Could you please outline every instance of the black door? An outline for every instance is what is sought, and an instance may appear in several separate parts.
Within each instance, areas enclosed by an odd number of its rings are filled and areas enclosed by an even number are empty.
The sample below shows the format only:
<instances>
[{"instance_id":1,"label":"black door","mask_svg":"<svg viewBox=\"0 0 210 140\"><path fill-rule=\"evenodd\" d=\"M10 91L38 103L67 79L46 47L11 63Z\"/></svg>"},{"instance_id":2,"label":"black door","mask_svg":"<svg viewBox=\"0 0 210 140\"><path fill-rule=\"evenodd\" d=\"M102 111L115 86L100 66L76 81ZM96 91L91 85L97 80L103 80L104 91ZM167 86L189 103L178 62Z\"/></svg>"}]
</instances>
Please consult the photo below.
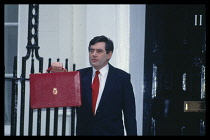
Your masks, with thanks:
<instances>
[{"instance_id":1,"label":"black door","mask_svg":"<svg viewBox=\"0 0 210 140\"><path fill-rule=\"evenodd\" d=\"M143 123L143 135L206 135L205 130L206 123L205 116L205 102L206 98L205 81L206 57L206 9L205 5L167 5L146 5L146 29L145 52L144 83L145 87L144 92Z\"/></svg>"}]
</instances>

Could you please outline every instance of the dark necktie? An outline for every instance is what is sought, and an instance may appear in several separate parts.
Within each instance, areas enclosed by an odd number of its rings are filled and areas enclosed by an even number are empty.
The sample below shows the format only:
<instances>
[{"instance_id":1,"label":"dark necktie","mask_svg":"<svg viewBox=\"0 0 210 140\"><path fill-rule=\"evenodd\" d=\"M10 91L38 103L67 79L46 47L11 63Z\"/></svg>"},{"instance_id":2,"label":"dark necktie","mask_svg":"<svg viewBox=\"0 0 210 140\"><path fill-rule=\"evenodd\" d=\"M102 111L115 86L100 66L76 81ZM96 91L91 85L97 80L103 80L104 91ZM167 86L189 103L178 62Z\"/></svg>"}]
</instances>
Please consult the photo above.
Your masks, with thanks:
<instances>
[{"instance_id":1,"label":"dark necktie","mask_svg":"<svg viewBox=\"0 0 210 140\"><path fill-rule=\"evenodd\" d=\"M99 80L98 74L101 72L97 71L96 72L92 85L92 110L95 115L94 111L95 113L95 108L98 95L99 89L99 83L100 85Z\"/></svg>"}]
</instances>

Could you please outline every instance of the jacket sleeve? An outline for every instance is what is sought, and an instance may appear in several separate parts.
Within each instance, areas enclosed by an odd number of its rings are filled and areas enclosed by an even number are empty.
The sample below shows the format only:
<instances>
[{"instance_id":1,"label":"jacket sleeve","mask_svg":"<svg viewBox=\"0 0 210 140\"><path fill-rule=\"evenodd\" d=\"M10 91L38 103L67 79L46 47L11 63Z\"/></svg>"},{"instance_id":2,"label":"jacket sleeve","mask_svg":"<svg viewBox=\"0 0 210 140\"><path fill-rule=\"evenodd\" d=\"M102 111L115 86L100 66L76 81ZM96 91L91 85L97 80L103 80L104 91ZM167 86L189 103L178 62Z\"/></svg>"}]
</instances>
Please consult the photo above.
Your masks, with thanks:
<instances>
[{"instance_id":1,"label":"jacket sleeve","mask_svg":"<svg viewBox=\"0 0 210 140\"><path fill-rule=\"evenodd\" d=\"M124 91L123 95L124 99L123 104L124 122L127 135L130 136L130 135L135 136L137 135L137 131L136 116L136 111L135 98L132 85L130 79L130 74L126 74L128 75L124 76L124 84L123 88L124 87L123 91Z\"/></svg>"}]
</instances>

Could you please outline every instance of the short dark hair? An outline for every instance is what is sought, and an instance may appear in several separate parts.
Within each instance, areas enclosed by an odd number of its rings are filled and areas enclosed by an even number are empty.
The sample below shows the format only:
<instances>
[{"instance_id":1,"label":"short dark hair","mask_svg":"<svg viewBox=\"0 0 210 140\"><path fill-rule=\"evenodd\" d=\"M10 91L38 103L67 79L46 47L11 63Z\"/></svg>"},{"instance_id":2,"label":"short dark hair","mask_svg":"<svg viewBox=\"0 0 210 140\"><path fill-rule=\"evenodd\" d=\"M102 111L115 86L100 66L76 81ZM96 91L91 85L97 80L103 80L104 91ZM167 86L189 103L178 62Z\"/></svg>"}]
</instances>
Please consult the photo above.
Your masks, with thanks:
<instances>
[{"instance_id":1,"label":"short dark hair","mask_svg":"<svg viewBox=\"0 0 210 140\"><path fill-rule=\"evenodd\" d=\"M90 48L92 44L93 45L97 43L98 42L105 42L105 48L107 55L111 50L113 53L114 48L113 41L105 36L104 35L98 36L97 36L92 39L89 43L89 47L88 48L90 52Z\"/></svg>"}]
</instances>

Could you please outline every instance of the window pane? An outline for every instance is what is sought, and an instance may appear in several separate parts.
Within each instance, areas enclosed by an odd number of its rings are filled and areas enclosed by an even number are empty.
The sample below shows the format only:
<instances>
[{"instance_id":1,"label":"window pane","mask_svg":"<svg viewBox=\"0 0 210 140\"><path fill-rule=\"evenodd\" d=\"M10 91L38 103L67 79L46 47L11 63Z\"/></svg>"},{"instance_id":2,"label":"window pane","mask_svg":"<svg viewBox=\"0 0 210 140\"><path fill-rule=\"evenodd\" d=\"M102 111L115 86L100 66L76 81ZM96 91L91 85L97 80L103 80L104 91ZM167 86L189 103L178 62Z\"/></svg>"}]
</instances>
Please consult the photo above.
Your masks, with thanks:
<instances>
[{"instance_id":1,"label":"window pane","mask_svg":"<svg viewBox=\"0 0 210 140\"><path fill-rule=\"evenodd\" d=\"M12 75L13 71L14 56L17 56L17 46L18 40L17 42L18 36L18 26L15 25L5 24L4 29L4 66L5 74L6 74ZM4 82L4 124L11 124L11 106L12 88L12 79L5 79ZM6 4L8 5L4 5L4 23L10 22L14 23L18 23L18 4ZM4 75L6 76L8 75Z\"/></svg>"},{"instance_id":2,"label":"window pane","mask_svg":"<svg viewBox=\"0 0 210 140\"><path fill-rule=\"evenodd\" d=\"M14 56L17 56L17 39L18 31L18 27L14 26L6 26L4 29L4 58L5 72L6 74L10 74L13 73L13 66Z\"/></svg>"},{"instance_id":3,"label":"window pane","mask_svg":"<svg viewBox=\"0 0 210 140\"><path fill-rule=\"evenodd\" d=\"M4 7L4 22L18 22L18 4L5 4Z\"/></svg>"},{"instance_id":4,"label":"window pane","mask_svg":"<svg viewBox=\"0 0 210 140\"><path fill-rule=\"evenodd\" d=\"M4 124L10 124L11 120L11 102L12 86L12 80L6 79L5 78L5 83L4 87L5 85L4 91L5 89L4 94L5 94L4 97Z\"/></svg>"}]
</instances>

